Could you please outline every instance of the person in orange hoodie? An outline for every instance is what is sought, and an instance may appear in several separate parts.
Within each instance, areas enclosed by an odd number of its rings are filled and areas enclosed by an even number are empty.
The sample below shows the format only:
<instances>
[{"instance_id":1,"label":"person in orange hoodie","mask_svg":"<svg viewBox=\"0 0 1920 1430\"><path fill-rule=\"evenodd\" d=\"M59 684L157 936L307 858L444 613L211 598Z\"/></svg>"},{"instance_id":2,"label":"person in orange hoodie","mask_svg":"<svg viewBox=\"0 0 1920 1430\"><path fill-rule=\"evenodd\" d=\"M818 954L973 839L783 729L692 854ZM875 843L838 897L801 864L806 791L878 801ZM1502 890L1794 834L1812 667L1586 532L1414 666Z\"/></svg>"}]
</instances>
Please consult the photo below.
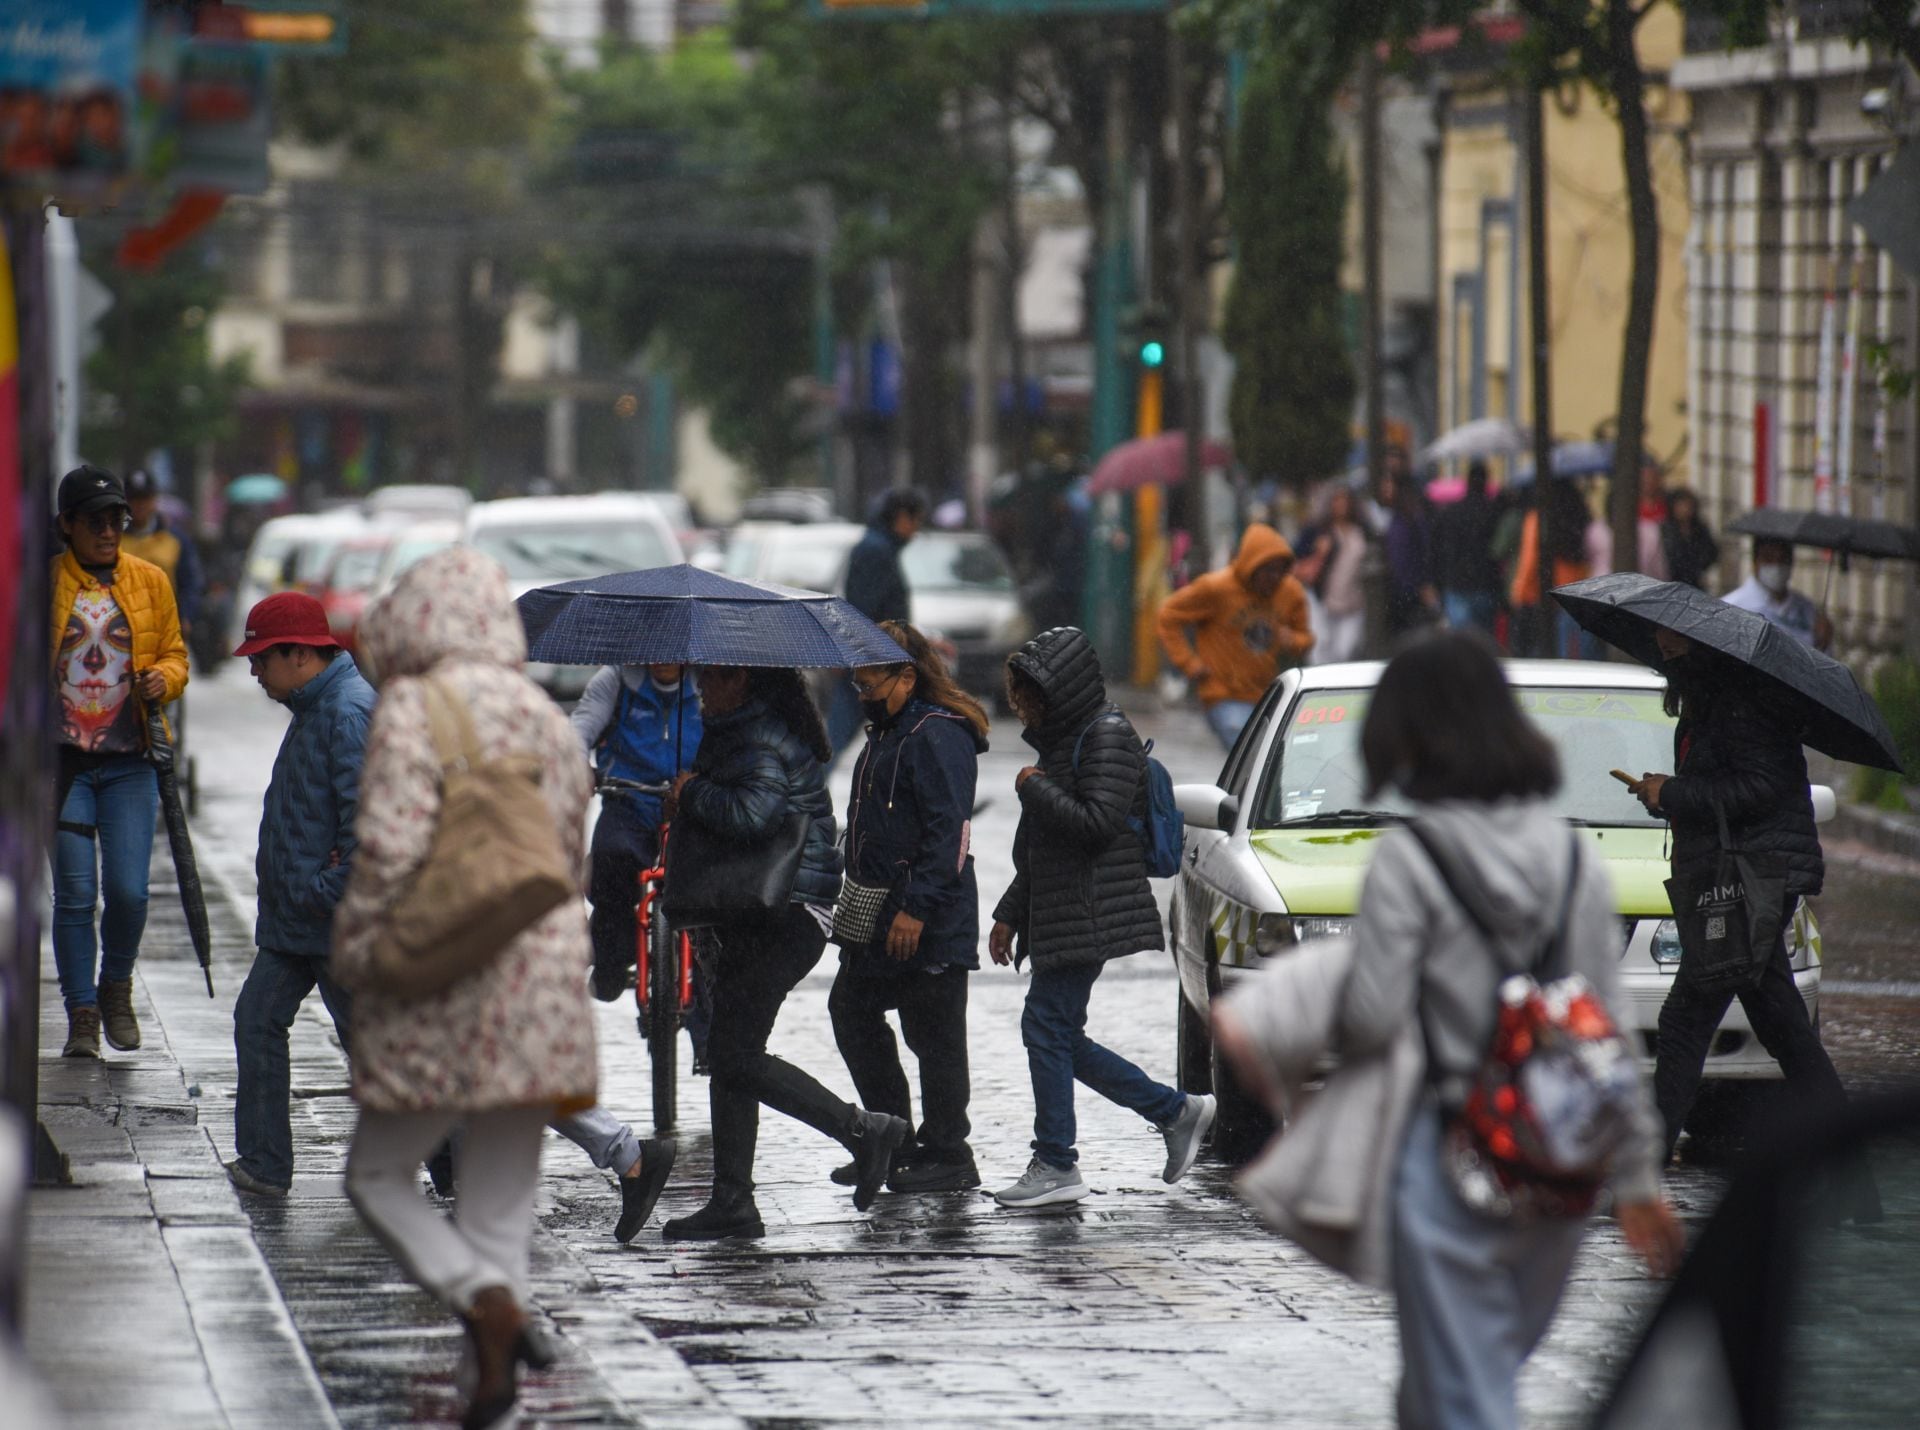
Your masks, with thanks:
<instances>
[{"instance_id":1,"label":"person in orange hoodie","mask_svg":"<svg viewBox=\"0 0 1920 1430\"><path fill-rule=\"evenodd\" d=\"M1281 669L1300 663L1313 645L1305 591L1293 574L1295 555L1286 540L1270 526L1257 523L1248 527L1231 567L1200 576L1162 602L1158 615L1158 634L1169 659L1195 687L1212 729L1225 746L1231 748L1260 698Z\"/></svg>"}]
</instances>

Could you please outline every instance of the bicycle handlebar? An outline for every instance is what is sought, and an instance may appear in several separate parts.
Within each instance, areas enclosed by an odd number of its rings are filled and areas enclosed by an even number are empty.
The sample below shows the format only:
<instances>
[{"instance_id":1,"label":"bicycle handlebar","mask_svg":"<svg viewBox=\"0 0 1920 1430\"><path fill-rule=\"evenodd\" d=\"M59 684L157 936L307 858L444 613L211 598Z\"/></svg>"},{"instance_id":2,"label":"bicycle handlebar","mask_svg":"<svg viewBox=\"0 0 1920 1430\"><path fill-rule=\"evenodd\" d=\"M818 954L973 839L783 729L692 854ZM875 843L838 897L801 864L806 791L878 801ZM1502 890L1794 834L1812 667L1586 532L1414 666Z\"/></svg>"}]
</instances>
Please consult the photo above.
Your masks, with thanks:
<instances>
[{"instance_id":1,"label":"bicycle handlebar","mask_svg":"<svg viewBox=\"0 0 1920 1430\"><path fill-rule=\"evenodd\" d=\"M671 784L666 782L648 783L634 781L611 775L602 775L597 778L596 787L597 792L627 792L655 796L664 796L671 788Z\"/></svg>"}]
</instances>

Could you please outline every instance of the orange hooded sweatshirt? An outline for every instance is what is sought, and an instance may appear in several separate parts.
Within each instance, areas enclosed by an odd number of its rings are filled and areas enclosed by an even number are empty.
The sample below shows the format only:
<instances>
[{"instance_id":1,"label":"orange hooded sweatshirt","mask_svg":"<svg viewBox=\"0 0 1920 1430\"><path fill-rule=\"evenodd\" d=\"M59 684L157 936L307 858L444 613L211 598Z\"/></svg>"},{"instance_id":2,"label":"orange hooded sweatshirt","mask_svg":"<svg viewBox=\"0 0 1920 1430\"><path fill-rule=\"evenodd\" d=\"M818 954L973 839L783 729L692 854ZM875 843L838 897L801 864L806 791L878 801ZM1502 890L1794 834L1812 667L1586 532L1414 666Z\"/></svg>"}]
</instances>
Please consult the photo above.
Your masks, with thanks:
<instances>
[{"instance_id":1,"label":"orange hooded sweatshirt","mask_svg":"<svg viewBox=\"0 0 1920 1430\"><path fill-rule=\"evenodd\" d=\"M1260 566L1275 559L1293 560L1293 549L1273 527L1257 523L1246 528L1237 557L1228 569L1202 575L1167 598L1158 611L1158 634L1168 656L1176 667L1198 682L1197 693L1202 702L1257 701L1281 669L1298 664L1313 646L1304 587L1290 574L1283 578L1270 598L1262 601L1249 586L1250 579Z\"/></svg>"}]
</instances>

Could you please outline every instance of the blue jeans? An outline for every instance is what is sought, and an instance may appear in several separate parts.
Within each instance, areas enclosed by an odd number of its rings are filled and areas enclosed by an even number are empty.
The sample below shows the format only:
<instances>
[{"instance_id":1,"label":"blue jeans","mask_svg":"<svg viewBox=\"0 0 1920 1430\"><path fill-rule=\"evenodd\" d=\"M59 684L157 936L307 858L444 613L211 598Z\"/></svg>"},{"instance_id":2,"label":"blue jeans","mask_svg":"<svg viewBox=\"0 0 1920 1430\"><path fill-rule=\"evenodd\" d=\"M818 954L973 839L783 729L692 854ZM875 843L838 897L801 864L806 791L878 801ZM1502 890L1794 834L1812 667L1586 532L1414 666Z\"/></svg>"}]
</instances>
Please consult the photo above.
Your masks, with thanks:
<instances>
[{"instance_id":1,"label":"blue jeans","mask_svg":"<svg viewBox=\"0 0 1920 1430\"><path fill-rule=\"evenodd\" d=\"M1255 709L1254 702L1221 700L1207 706L1205 710L1205 716L1210 727L1224 748L1231 750Z\"/></svg>"},{"instance_id":2,"label":"blue jeans","mask_svg":"<svg viewBox=\"0 0 1920 1430\"><path fill-rule=\"evenodd\" d=\"M128 755L77 773L60 810L53 857L54 893L53 948L62 993L67 1009L97 1006L97 980L122 981L131 978L147 915L149 872L159 805L155 772L143 755ZM103 902L97 939L94 920L97 902Z\"/></svg>"},{"instance_id":3,"label":"blue jeans","mask_svg":"<svg viewBox=\"0 0 1920 1430\"><path fill-rule=\"evenodd\" d=\"M344 1047L349 1045L352 997L332 979L326 957L284 953L262 948L258 952L234 1007L237 1078L235 1109L235 1150L242 1167L260 1180L279 1187L289 1187L294 1167L290 1111L289 1031L304 999L317 985Z\"/></svg>"},{"instance_id":4,"label":"blue jeans","mask_svg":"<svg viewBox=\"0 0 1920 1430\"><path fill-rule=\"evenodd\" d=\"M1557 613L1555 657L1586 660L1601 660L1605 658L1604 645L1600 638L1581 627L1563 608Z\"/></svg>"},{"instance_id":5,"label":"blue jeans","mask_svg":"<svg viewBox=\"0 0 1920 1430\"><path fill-rule=\"evenodd\" d=\"M1459 630L1476 629L1490 635L1493 630L1496 611L1495 597L1490 592L1446 591L1441 595L1448 625Z\"/></svg>"},{"instance_id":6,"label":"blue jeans","mask_svg":"<svg viewBox=\"0 0 1920 1430\"><path fill-rule=\"evenodd\" d=\"M1073 1085L1076 1080L1161 1127L1173 1121L1184 1107L1185 1095L1150 1078L1138 1066L1087 1038L1085 1026L1091 988L1100 975L1102 964L1036 972L1030 980L1021 1026L1035 1099L1035 1137L1032 1145L1038 1159L1057 1169L1071 1169L1077 1161Z\"/></svg>"}]
</instances>

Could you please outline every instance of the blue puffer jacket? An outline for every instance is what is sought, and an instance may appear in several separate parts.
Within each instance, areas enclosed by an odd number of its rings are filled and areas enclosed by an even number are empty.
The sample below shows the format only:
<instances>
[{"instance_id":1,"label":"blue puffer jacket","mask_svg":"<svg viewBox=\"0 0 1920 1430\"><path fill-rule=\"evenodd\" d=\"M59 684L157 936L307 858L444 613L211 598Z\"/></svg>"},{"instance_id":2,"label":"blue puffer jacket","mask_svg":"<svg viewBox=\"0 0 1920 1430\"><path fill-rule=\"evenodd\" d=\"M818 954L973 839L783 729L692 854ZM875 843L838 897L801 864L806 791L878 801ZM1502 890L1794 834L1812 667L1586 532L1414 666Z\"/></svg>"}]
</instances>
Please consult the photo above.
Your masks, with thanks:
<instances>
[{"instance_id":1,"label":"blue puffer jacket","mask_svg":"<svg viewBox=\"0 0 1920 1430\"><path fill-rule=\"evenodd\" d=\"M332 915L346 885L355 844L353 829L359 780L375 692L358 671L351 656L343 653L286 701L294 717L278 751L263 809L256 864L258 894L256 945L286 953L323 956L330 951Z\"/></svg>"},{"instance_id":2,"label":"blue puffer jacket","mask_svg":"<svg viewBox=\"0 0 1920 1430\"><path fill-rule=\"evenodd\" d=\"M868 741L854 769L848 816L848 873L860 883L889 887L872 946L842 953L851 972L877 976L942 967L978 969L978 896L970 839L979 755L987 745L964 718L914 696L894 715L870 728ZM925 925L915 957L903 962L885 955L885 938L896 913L902 910Z\"/></svg>"},{"instance_id":3,"label":"blue puffer jacket","mask_svg":"<svg viewBox=\"0 0 1920 1430\"><path fill-rule=\"evenodd\" d=\"M693 765L694 777L682 790L679 814L728 839L749 843L771 839L790 810L800 809L813 816L791 902L832 906L839 894L843 864L823 764L793 730L763 702L752 698L733 712L708 718Z\"/></svg>"}]
</instances>

